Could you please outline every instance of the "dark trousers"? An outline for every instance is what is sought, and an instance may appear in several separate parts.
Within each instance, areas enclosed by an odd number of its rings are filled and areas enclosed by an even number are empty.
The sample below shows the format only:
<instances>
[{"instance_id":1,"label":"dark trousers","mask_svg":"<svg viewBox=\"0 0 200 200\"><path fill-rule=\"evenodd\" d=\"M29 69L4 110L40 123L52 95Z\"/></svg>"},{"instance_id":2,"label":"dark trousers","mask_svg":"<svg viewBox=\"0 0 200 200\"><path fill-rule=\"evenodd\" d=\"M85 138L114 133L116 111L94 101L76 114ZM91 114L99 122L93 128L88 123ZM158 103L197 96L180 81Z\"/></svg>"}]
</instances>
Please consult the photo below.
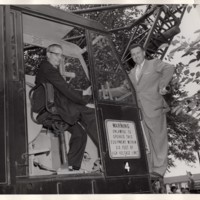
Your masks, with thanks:
<instances>
[{"instance_id":1,"label":"dark trousers","mask_svg":"<svg viewBox=\"0 0 200 200\"><path fill-rule=\"evenodd\" d=\"M68 161L69 166L73 166L74 168L79 169L80 168L84 153L86 145L87 140L87 136L86 132L79 123L77 123L68 129L71 134L71 137L69 143Z\"/></svg>"},{"instance_id":2,"label":"dark trousers","mask_svg":"<svg viewBox=\"0 0 200 200\"><path fill-rule=\"evenodd\" d=\"M93 108L89 108L84 106L85 107L82 107L80 111L81 115L80 120L81 123L84 127L87 133L90 137L94 143L97 147L98 149L99 147L99 143L97 129L95 113L95 110Z\"/></svg>"},{"instance_id":3,"label":"dark trousers","mask_svg":"<svg viewBox=\"0 0 200 200\"><path fill-rule=\"evenodd\" d=\"M83 106L80 106L80 118L78 123L77 123L68 129L71 134L71 136L69 144L68 160L69 166L73 166L77 168L78 169L80 168L84 153L86 145L87 139L87 134L88 134L96 146L99 147L98 137L97 130L95 114L95 110L94 109Z\"/></svg>"}]
</instances>

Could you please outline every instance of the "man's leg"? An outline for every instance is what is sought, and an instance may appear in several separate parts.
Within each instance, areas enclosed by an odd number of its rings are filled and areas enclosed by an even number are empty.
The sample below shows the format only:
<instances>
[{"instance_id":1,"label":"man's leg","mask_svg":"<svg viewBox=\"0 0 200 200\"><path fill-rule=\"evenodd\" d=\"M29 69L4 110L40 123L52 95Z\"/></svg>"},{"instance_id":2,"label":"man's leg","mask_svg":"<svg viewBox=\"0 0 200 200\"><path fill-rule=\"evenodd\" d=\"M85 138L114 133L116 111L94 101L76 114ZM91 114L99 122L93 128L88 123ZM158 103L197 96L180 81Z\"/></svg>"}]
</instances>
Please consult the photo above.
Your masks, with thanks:
<instances>
[{"instance_id":1,"label":"man's leg","mask_svg":"<svg viewBox=\"0 0 200 200\"><path fill-rule=\"evenodd\" d=\"M85 128L88 134L97 147L99 147L99 143L97 129L95 113L95 110L91 108L84 107L80 112L81 112L81 123Z\"/></svg>"},{"instance_id":2,"label":"man's leg","mask_svg":"<svg viewBox=\"0 0 200 200\"><path fill-rule=\"evenodd\" d=\"M71 134L71 136L69 144L68 160L69 166L73 166L73 168L77 170L80 169L81 164L83 157L86 145L87 139L87 135L84 129L77 123L68 129Z\"/></svg>"},{"instance_id":3,"label":"man's leg","mask_svg":"<svg viewBox=\"0 0 200 200\"><path fill-rule=\"evenodd\" d=\"M148 144L149 148L149 150L147 153L146 151L148 164L149 169L149 173L150 173L154 172L152 171L153 169L153 165L152 150L152 145L149 134L149 130L144 120L142 122L144 134L145 134Z\"/></svg>"},{"instance_id":4,"label":"man's leg","mask_svg":"<svg viewBox=\"0 0 200 200\"><path fill-rule=\"evenodd\" d=\"M144 116L144 120L148 130L149 136L149 140L151 152L152 171L161 174L159 175L164 175L166 171L167 168L168 144L167 127L166 118L165 114L163 114L159 116L154 118L149 118L146 116Z\"/></svg>"}]
</instances>

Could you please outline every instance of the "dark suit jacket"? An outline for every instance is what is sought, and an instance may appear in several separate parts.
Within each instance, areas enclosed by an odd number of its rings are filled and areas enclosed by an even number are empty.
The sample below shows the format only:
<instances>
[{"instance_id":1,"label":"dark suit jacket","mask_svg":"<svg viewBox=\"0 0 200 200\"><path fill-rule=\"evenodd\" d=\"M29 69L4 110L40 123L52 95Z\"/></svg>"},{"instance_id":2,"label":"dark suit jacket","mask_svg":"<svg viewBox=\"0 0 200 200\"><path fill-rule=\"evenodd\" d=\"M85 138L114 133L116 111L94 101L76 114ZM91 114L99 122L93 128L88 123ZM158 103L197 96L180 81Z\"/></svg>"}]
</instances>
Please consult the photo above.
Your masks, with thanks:
<instances>
[{"instance_id":1,"label":"dark suit jacket","mask_svg":"<svg viewBox=\"0 0 200 200\"><path fill-rule=\"evenodd\" d=\"M43 61L40 65L38 71L36 75L36 82L35 80L36 85L38 85L42 83L50 83L53 85L54 89L55 107L56 107L59 114L61 116L63 120L72 125L79 119L80 115L80 111L82 107L88 103L88 100L83 98L82 93L83 92L76 91L69 87L71 86L63 79L58 69L54 68L48 61ZM40 101L45 101L41 98L45 98L43 94L39 94L40 100L38 98L38 104L39 102Z\"/></svg>"}]
</instances>

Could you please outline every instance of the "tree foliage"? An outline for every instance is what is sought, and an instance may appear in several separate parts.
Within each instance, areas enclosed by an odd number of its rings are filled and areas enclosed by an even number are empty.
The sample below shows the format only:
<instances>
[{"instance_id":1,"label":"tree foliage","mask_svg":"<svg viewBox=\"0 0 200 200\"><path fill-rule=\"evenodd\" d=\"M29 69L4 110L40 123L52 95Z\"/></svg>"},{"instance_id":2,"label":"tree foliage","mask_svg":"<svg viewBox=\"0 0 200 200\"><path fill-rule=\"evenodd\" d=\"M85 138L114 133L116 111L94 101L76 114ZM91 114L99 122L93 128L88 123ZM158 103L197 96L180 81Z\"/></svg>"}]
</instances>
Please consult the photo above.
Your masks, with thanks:
<instances>
[{"instance_id":1,"label":"tree foliage","mask_svg":"<svg viewBox=\"0 0 200 200\"><path fill-rule=\"evenodd\" d=\"M199 123L200 109L200 90L197 90L193 95L189 96L186 88L188 85L192 88L194 87L199 88L200 80L200 70L197 69L200 67L200 29L194 32L195 40L191 41L179 34L171 43L172 49L168 54L166 59L173 63L175 57L179 54L181 55L179 61L176 65L174 76L171 82L171 94L166 95L166 99L172 108L171 112L168 116L168 127L170 147L169 155L173 155L173 157L180 160L184 160L188 162L195 162L196 160L195 152L199 151L200 145L200 128L198 124ZM192 6L188 6L187 12L191 12L192 7L196 8L196 4ZM170 166L173 166L173 158L170 158Z\"/></svg>"},{"instance_id":2,"label":"tree foliage","mask_svg":"<svg viewBox=\"0 0 200 200\"><path fill-rule=\"evenodd\" d=\"M122 8L111 10L107 10L101 11L91 12L80 14L81 15L86 18L98 21L99 22L104 25L105 29L109 30L117 28L125 27L134 22L135 18L136 19L143 14L144 11L145 10L133 5L132 7L126 8ZM131 35L131 32L124 30L120 31L118 31L117 34L112 34L112 39L117 50L120 55L123 53L127 45ZM88 9L96 7L102 7L107 5L103 5L83 4L73 4L69 5L64 4L66 5L59 5L55 6L57 7L64 10L73 12L77 10Z\"/></svg>"},{"instance_id":3,"label":"tree foliage","mask_svg":"<svg viewBox=\"0 0 200 200\"><path fill-rule=\"evenodd\" d=\"M188 163L195 162L196 160L195 152L199 151L200 143L200 134L197 134L199 130L198 121L197 119L193 117L186 114L182 113L177 117L177 115L172 113L168 116L168 134L170 147L169 150L169 155L170 159L172 156L172 154L175 159L184 160L188 162ZM172 162L169 164L173 166Z\"/></svg>"},{"instance_id":4,"label":"tree foliage","mask_svg":"<svg viewBox=\"0 0 200 200\"><path fill-rule=\"evenodd\" d=\"M186 63L180 62L176 64L176 68L174 76L171 84L172 88L172 93L174 96L174 100L172 104L173 110L176 114L178 114L182 112L185 112L191 115L198 117L200 116L200 89L196 91L196 93L191 96L188 96L187 92L185 89L186 86L191 85L191 89L193 87L200 88L200 53L200 30L198 30L194 33L199 35L197 37L194 41L189 42L186 38L179 36L171 43L176 46L169 52L168 57L169 60L173 60L173 59L179 51L182 54L181 59L187 56L187 60L184 62Z\"/></svg>"}]
</instances>

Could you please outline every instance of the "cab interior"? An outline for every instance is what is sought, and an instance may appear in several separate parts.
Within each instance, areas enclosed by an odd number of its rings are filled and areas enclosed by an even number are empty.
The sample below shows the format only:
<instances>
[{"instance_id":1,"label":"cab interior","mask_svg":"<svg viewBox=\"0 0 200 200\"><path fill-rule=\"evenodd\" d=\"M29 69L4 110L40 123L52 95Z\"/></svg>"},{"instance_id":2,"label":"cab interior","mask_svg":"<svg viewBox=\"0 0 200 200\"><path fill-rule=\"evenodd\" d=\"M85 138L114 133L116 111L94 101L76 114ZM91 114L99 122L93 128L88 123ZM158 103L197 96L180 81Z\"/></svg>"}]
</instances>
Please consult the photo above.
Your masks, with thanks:
<instances>
[{"instance_id":1,"label":"cab interior","mask_svg":"<svg viewBox=\"0 0 200 200\"><path fill-rule=\"evenodd\" d=\"M31 105L29 97L29 93L35 84L35 75L39 64L41 60L45 59L45 49L48 45L57 43L62 45L64 57L60 67L60 72L63 77L74 89L81 90L86 89L91 84L90 81L88 65L88 55L85 44L85 38L80 38L77 44L72 42L73 38L72 37L66 42L67 37L77 32L75 27L68 25L61 24L51 21L23 14L23 31L24 53L25 74L26 90L27 118L28 143L29 159L29 175L32 176L48 175L53 173L60 167L61 163L58 137L56 137L52 131L46 129L40 124L36 124L31 118ZM88 137L87 143L80 171L75 173L88 173L95 172L98 163L99 157L97 149L92 140ZM66 131L65 130L65 138L67 149L68 151L69 147L70 132ZM79 28L79 32L84 31Z\"/></svg>"},{"instance_id":2,"label":"cab interior","mask_svg":"<svg viewBox=\"0 0 200 200\"><path fill-rule=\"evenodd\" d=\"M122 69L118 58L107 36L101 33L91 30L89 31L90 53L89 51L85 32L87 31L85 28L77 27L67 24L63 24L45 19L23 14L23 31L24 53L25 79L26 84L27 118L28 143L29 153L29 175L31 176L46 175L51 174L57 170L61 164L58 139L52 132L33 122L30 116L30 107L29 92L34 85L35 77L39 64L45 57L45 48L52 44L57 43L62 45L64 57L60 67L60 72L64 79L76 90L83 90L87 88L91 85L91 75L92 73L95 74L95 79L92 83L96 91L92 91L94 96L93 97L107 104L119 104L121 105L136 104L134 93L130 91L126 93L116 97L112 95L112 88L117 88L123 85L130 89L130 83ZM98 155L98 150L90 138L88 136L87 144L81 167L82 173L91 173L103 171L102 167L100 164L100 155ZM68 142L70 137L70 133L66 131L65 135L67 150L68 148ZM91 73L91 62L94 67L93 72Z\"/></svg>"}]
</instances>

